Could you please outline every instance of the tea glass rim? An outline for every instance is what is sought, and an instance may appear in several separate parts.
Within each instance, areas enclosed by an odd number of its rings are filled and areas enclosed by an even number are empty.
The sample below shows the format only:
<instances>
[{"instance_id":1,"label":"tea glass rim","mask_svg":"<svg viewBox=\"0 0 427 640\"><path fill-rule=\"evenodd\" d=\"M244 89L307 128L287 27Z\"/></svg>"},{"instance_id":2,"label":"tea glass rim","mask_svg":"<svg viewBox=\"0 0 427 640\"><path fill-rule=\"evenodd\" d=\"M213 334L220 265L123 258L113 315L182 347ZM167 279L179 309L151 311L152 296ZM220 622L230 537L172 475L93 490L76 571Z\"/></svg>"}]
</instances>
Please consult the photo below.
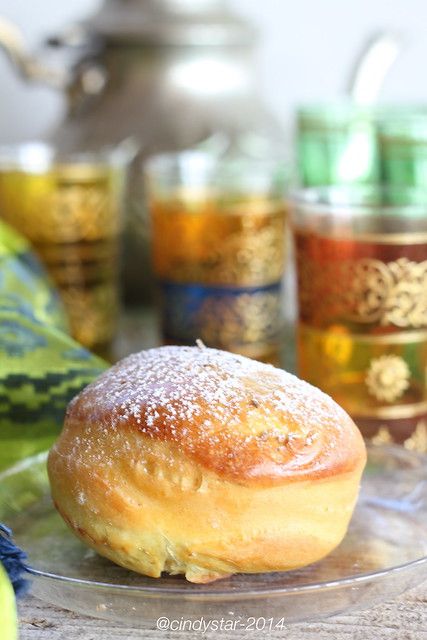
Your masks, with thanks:
<instances>
[{"instance_id":1,"label":"tea glass rim","mask_svg":"<svg viewBox=\"0 0 427 640\"><path fill-rule=\"evenodd\" d=\"M316 121L333 125L347 122L360 117L367 117L376 121L381 125L391 122L388 118L398 118L407 122L422 119L427 119L427 103L421 102L394 102L371 105L366 105L354 103L349 99L340 99L342 100L304 102L297 105L296 110L296 117L299 123L303 124L307 122Z\"/></svg>"},{"instance_id":2,"label":"tea glass rim","mask_svg":"<svg viewBox=\"0 0 427 640\"><path fill-rule=\"evenodd\" d=\"M159 199L168 200L172 197L186 200L195 197L212 198L216 199L225 196L240 198L260 197L284 203L286 199L288 168L285 158L264 158L242 155L230 156L213 154L203 150L190 149L181 151L155 154L144 163L143 172L147 193Z\"/></svg>"},{"instance_id":3,"label":"tea glass rim","mask_svg":"<svg viewBox=\"0 0 427 640\"><path fill-rule=\"evenodd\" d=\"M427 190L408 187L385 187L378 185L343 185L335 186L312 187L292 191L288 205L290 222L294 233L313 233L324 237L350 239L378 244L409 245L427 243ZM398 199L390 201L390 195ZM406 201L401 198L406 193Z\"/></svg>"},{"instance_id":4,"label":"tea glass rim","mask_svg":"<svg viewBox=\"0 0 427 640\"><path fill-rule=\"evenodd\" d=\"M66 151L61 149L53 142L38 139L21 142L0 144L0 172L11 171L16 171L31 174L43 174L55 168L64 168L76 166L87 166L99 168L105 167L123 169L130 163L136 151L134 144L130 139L116 145L106 145L97 149L77 150Z\"/></svg>"},{"instance_id":5,"label":"tea glass rim","mask_svg":"<svg viewBox=\"0 0 427 640\"><path fill-rule=\"evenodd\" d=\"M414 187L373 185L322 185L318 186L293 188L290 193L288 199L292 210L309 214L313 216L328 215L344 218L377 214L399 217L406 216L414 218L421 217L427 218L427 189ZM389 196L400 198L394 202L390 203ZM410 197L406 201L401 201L402 194ZM376 198L372 202L372 197Z\"/></svg>"},{"instance_id":6,"label":"tea glass rim","mask_svg":"<svg viewBox=\"0 0 427 640\"><path fill-rule=\"evenodd\" d=\"M235 156L220 155L203 150L193 149L184 149L182 150L156 153L144 160L143 167L144 173L149 177L163 177L170 171L177 168L183 162L197 161L199 165L204 164L205 168L209 168L218 166L231 168L236 162L240 162L253 169L265 168L267 170L276 169L287 164L286 158L278 157L271 158L251 156L243 154Z\"/></svg>"}]
</instances>

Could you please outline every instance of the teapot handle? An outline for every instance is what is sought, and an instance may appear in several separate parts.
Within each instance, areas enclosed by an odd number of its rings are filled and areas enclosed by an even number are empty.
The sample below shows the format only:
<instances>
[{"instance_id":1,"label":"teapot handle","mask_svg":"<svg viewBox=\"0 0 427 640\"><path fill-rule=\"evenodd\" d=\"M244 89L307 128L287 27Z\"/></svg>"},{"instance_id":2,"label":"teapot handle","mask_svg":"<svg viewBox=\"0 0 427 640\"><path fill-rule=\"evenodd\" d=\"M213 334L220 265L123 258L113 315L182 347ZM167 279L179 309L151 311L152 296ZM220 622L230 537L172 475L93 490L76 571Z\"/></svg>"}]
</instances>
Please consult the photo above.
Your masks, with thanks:
<instances>
[{"instance_id":1,"label":"teapot handle","mask_svg":"<svg viewBox=\"0 0 427 640\"><path fill-rule=\"evenodd\" d=\"M405 43L404 37L401 33L389 31L384 31L374 35L366 44L355 66L351 79L348 92L354 103L363 106L371 106L376 103L383 86L386 76L400 54Z\"/></svg>"},{"instance_id":2,"label":"teapot handle","mask_svg":"<svg viewBox=\"0 0 427 640\"><path fill-rule=\"evenodd\" d=\"M34 81L39 82L56 89L63 89L69 84L69 72L51 68L36 56L31 55L27 50L22 33L16 26L4 18L0 16L0 47L6 54L21 77L28 81Z\"/></svg>"}]
</instances>

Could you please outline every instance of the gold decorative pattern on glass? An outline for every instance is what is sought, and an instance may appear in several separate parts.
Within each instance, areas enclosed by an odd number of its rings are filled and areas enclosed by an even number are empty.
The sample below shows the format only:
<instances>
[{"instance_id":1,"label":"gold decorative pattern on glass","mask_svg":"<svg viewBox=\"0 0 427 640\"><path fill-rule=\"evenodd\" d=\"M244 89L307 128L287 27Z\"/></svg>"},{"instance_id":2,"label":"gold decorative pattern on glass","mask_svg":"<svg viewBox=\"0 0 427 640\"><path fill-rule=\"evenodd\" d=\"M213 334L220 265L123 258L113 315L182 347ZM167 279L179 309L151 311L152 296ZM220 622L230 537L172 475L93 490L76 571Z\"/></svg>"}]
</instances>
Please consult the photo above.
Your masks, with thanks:
<instances>
[{"instance_id":1,"label":"gold decorative pattern on glass","mask_svg":"<svg viewBox=\"0 0 427 640\"><path fill-rule=\"evenodd\" d=\"M411 373L407 364L401 357L394 355L383 355L372 360L366 375L365 382L369 393L378 400L391 403L399 399L408 388L410 384Z\"/></svg>"},{"instance_id":2,"label":"gold decorative pattern on glass","mask_svg":"<svg viewBox=\"0 0 427 640\"><path fill-rule=\"evenodd\" d=\"M121 227L121 196L123 181L123 169L109 164L107 160L95 160L93 164L80 162L65 164L54 163L41 172L33 172L13 168L0 170L0 216L26 236L31 242L57 285L69 317L72 336L85 346L108 356L108 347L115 332L119 306L118 283L118 240Z\"/></svg>"},{"instance_id":3,"label":"gold decorative pattern on glass","mask_svg":"<svg viewBox=\"0 0 427 640\"><path fill-rule=\"evenodd\" d=\"M271 292L258 292L230 297L224 297L220 301L210 298L206 299L198 313L196 322L200 327L202 340L209 344L216 344L228 348L236 345L273 343L279 339L277 331L280 320L280 294Z\"/></svg>"},{"instance_id":4,"label":"gold decorative pattern on glass","mask_svg":"<svg viewBox=\"0 0 427 640\"><path fill-rule=\"evenodd\" d=\"M90 242L117 235L121 221L116 211L117 203L111 196L113 190L120 186L115 184L119 178L116 171L108 167L95 169L88 165L85 172L84 165L79 172L73 171L73 166L59 165L45 173L33 174L20 171L0 171L0 202L2 209L2 217L19 229L24 230L26 235L36 244L43 243L66 243L86 241Z\"/></svg>"},{"instance_id":5,"label":"gold decorative pattern on glass","mask_svg":"<svg viewBox=\"0 0 427 640\"><path fill-rule=\"evenodd\" d=\"M427 260L419 263L403 257L397 260L386 263L378 259L366 258L352 261L330 262L320 266L308 261L300 264L300 302L304 314L317 318L319 322L323 322L328 314L331 318L340 318L344 321L365 324L377 324L382 327L417 328L427 327Z\"/></svg>"},{"instance_id":6,"label":"gold decorative pattern on glass","mask_svg":"<svg viewBox=\"0 0 427 640\"><path fill-rule=\"evenodd\" d=\"M405 448L407 449L424 453L427 453L427 420L421 420L417 425L413 433L404 443Z\"/></svg>"},{"instance_id":7,"label":"gold decorative pattern on glass","mask_svg":"<svg viewBox=\"0 0 427 640\"><path fill-rule=\"evenodd\" d=\"M370 442L378 446L386 444L390 444L393 443L393 438L391 434L390 430L386 425L382 425L374 436L370 438Z\"/></svg>"},{"instance_id":8,"label":"gold decorative pattern on glass","mask_svg":"<svg viewBox=\"0 0 427 640\"><path fill-rule=\"evenodd\" d=\"M416 423L415 427L411 436L405 439L402 444L406 449L422 453L427 453L427 419L422 419ZM368 439L369 441L376 445L392 444L394 442L393 431L393 427L391 424L387 425L383 424L379 428L375 435Z\"/></svg>"},{"instance_id":9,"label":"gold decorative pattern on glass","mask_svg":"<svg viewBox=\"0 0 427 640\"><path fill-rule=\"evenodd\" d=\"M208 200L172 201L152 201L153 239L153 252L155 271L159 279L175 282L200 282L206 285L264 286L280 280L283 272L285 257L285 208L282 202L273 203L266 200L250 200L246 203L230 204Z\"/></svg>"}]
</instances>

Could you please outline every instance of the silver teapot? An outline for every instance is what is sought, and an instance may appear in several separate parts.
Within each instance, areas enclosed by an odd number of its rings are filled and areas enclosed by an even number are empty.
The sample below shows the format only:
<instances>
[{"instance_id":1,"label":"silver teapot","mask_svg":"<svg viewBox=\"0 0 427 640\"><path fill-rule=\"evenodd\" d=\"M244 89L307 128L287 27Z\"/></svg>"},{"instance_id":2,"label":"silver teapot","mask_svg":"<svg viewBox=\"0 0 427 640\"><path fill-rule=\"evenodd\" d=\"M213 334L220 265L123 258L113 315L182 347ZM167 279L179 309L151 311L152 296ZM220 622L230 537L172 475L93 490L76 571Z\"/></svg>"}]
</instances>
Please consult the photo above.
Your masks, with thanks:
<instances>
[{"instance_id":1,"label":"silver teapot","mask_svg":"<svg viewBox=\"0 0 427 640\"><path fill-rule=\"evenodd\" d=\"M72 26L48 41L49 48L66 55L56 66L43 55L28 54L18 29L4 20L0 19L0 44L25 80L41 82L66 93L68 107L65 119L53 129L49 137L60 149L69 152L116 144L131 136L138 142L139 154L134 163L127 207L128 219L124 267L124 286L126 301L139 303L149 298L150 282L148 228L140 166L143 159L156 152L190 147L218 132L242 142L243 146L253 146L253 136L269 155L282 139L280 127L265 107L258 93L254 65L255 32L249 24L230 11L225 0L105 0L100 10L88 19Z\"/></svg>"}]
</instances>

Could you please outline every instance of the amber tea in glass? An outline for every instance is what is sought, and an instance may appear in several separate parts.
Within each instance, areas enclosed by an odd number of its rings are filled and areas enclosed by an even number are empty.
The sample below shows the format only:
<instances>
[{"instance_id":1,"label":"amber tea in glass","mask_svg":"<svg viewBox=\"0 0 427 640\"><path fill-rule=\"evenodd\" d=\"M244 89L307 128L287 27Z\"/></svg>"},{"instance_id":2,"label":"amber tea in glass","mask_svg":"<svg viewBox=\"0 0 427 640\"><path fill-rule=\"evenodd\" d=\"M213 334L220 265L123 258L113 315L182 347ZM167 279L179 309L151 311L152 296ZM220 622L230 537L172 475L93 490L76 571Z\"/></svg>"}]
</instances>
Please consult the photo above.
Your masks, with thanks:
<instances>
[{"instance_id":1,"label":"amber tea in glass","mask_svg":"<svg viewBox=\"0 0 427 640\"><path fill-rule=\"evenodd\" d=\"M124 177L124 158L115 151L58 156L48 145L38 143L0 149L0 216L27 237L47 268L61 295L69 318L71 333L78 342L102 355L108 356L111 342L115 334L119 304L119 235L121 227L121 202Z\"/></svg>"},{"instance_id":2,"label":"amber tea in glass","mask_svg":"<svg viewBox=\"0 0 427 640\"><path fill-rule=\"evenodd\" d=\"M349 412L367 436L383 442L394 439L409 448L427 450L427 199L424 193L383 190L372 187L306 189L294 197L292 215L297 261L299 311L298 334L298 371L300 376L328 393ZM401 204L404 197L409 204Z\"/></svg>"},{"instance_id":3,"label":"amber tea in glass","mask_svg":"<svg viewBox=\"0 0 427 640\"><path fill-rule=\"evenodd\" d=\"M163 338L166 343L193 344L198 337L207 345L232 351L265 361L278 361L282 326L281 297L285 252L285 207L277 165L244 161L230 168L230 164L189 152L152 159L147 168L147 181L153 233L153 265L159 285Z\"/></svg>"}]
</instances>

